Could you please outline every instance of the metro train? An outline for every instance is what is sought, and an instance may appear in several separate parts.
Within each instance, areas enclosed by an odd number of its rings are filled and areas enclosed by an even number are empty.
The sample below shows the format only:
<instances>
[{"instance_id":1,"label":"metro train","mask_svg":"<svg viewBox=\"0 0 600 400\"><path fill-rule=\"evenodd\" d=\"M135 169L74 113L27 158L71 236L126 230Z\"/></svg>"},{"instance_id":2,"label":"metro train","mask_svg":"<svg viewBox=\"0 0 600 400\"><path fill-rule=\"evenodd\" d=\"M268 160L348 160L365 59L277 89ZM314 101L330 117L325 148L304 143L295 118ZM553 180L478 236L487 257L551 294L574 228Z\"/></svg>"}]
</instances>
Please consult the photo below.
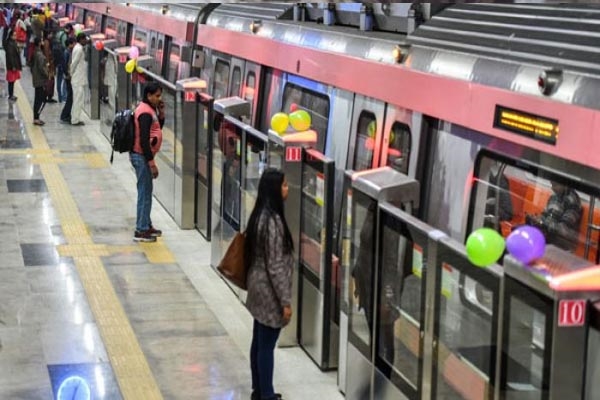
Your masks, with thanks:
<instances>
[{"instance_id":1,"label":"metro train","mask_svg":"<svg viewBox=\"0 0 600 400\"><path fill-rule=\"evenodd\" d=\"M600 212L595 205L600 195L600 159L593 150L599 146L600 110L600 63L595 42L599 33L600 8L594 5L566 4L510 4L294 3L215 3L211 4L55 3L55 15L73 20L123 46L135 46L152 61L144 67L148 78L159 77L172 84L193 77L202 79L215 102L236 97L248 104L248 112L226 123L209 121L215 131L212 164L202 170L213 170L213 227L225 222L234 230L244 229L245 181L240 173L232 181L236 199L230 212L220 213L230 195L223 187L228 175L223 169L230 152L238 161L255 162L258 175L269 157L259 140L268 141L271 115L300 108L310 113L315 136L309 147L336 166L330 184L333 193L331 238L334 258L332 316L353 308L351 274L343 269L343 253L349 238L344 231L350 201L348 175L388 167L419 183L419 194L409 211L414 217L462 244L477 227L491 227L506 237L516 228L543 212L556 184L575 192L580 204L577 226L570 226L567 232L546 231L546 241L592 264L599 264ZM458 301L483 319L493 313L489 293L476 282L451 268L444 275L449 303ZM531 345L543 353L545 329L539 327L539 315L533 315ZM235 129L253 131L249 155L241 156L242 139ZM405 321L417 320L423 317L407 311ZM340 389L348 392L346 376L340 376ZM311 235L317 241L322 228L315 225ZM451 397L447 398L492 398L492 389L482 397ZM422 271L415 267L408 273L419 277ZM405 344L415 354L419 346ZM232 152L225 150L230 136ZM599 343L597 329L591 336Z\"/></svg>"}]
</instances>

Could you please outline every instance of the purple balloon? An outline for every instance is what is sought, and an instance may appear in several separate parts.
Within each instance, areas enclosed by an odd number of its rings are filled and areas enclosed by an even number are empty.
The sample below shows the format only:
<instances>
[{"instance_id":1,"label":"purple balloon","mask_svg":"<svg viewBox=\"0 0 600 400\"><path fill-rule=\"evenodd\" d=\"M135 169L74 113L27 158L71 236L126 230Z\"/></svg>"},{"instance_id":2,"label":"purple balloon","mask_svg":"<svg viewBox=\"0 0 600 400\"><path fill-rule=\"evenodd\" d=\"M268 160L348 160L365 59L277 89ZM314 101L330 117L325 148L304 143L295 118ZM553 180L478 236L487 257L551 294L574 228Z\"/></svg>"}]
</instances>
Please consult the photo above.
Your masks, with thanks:
<instances>
[{"instance_id":1,"label":"purple balloon","mask_svg":"<svg viewBox=\"0 0 600 400\"><path fill-rule=\"evenodd\" d=\"M524 224L512 232L508 237L506 241L506 245L507 249L512 256L521 262L526 265L535 260L540 258L544 255L546 243L544 235L538 228Z\"/></svg>"}]
</instances>

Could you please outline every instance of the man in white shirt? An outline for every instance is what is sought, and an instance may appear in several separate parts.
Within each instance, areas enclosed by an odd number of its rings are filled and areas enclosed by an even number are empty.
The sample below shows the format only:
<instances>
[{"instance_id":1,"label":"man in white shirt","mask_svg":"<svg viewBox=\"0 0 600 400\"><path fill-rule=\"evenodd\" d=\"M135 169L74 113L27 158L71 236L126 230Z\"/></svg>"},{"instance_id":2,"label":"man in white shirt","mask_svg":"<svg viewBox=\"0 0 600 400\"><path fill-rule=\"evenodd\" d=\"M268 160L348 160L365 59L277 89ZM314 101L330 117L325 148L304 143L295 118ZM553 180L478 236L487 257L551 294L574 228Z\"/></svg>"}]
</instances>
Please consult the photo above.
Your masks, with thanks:
<instances>
[{"instance_id":1,"label":"man in white shirt","mask_svg":"<svg viewBox=\"0 0 600 400\"><path fill-rule=\"evenodd\" d=\"M76 38L77 43L73 49L70 67L71 84L73 89L73 104L71 114L71 125L79 126L83 125L82 116L85 98L85 91L88 86L88 69L87 62L85 58L85 46L87 42L87 36L83 33L79 33Z\"/></svg>"}]
</instances>

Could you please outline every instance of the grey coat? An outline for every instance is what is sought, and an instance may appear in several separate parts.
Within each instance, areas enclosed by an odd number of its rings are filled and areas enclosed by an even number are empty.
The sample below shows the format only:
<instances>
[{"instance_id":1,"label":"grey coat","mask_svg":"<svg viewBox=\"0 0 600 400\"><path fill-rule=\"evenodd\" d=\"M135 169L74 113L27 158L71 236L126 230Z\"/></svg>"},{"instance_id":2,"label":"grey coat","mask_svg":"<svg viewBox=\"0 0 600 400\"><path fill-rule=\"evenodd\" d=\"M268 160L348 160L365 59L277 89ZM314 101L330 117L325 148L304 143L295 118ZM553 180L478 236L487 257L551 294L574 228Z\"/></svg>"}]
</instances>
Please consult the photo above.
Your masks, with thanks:
<instances>
[{"instance_id":1,"label":"grey coat","mask_svg":"<svg viewBox=\"0 0 600 400\"><path fill-rule=\"evenodd\" d=\"M49 77L46 58L43 53L41 49L36 49L34 54L31 68L32 80L34 88L44 87L47 83Z\"/></svg>"},{"instance_id":2,"label":"grey coat","mask_svg":"<svg viewBox=\"0 0 600 400\"><path fill-rule=\"evenodd\" d=\"M259 245L256 250L255 259L248 271L247 282L248 293L246 306L254 318L262 324L274 328L282 328L285 324L283 318L283 307L291 304L293 261L293 253L284 251L284 226L279 216L263 213L259 219L257 232L265 232L265 240L258 241Z\"/></svg>"}]
</instances>

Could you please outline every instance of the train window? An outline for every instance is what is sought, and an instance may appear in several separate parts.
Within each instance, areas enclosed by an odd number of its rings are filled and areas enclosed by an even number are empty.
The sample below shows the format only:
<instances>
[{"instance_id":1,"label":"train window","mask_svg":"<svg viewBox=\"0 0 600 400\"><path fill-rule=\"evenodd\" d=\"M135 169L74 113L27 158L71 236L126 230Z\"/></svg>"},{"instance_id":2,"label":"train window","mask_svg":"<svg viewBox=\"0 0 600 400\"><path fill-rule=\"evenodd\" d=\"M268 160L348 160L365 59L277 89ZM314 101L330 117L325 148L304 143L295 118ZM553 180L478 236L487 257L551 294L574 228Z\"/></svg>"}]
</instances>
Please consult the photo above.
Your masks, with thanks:
<instances>
[{"instance_id":1,"label":"train window","mask_svg":"<svg viewBox=\"0 0 600 400\"><path fill-rule=\"evenodd\" d=\"M243 89L243 98L250 102L251 108L251 115L254 115L254 109L253 111L254 103L254 99L256 83L256 78L255 73L252 71L247 73L245 85Z\"/></svg>"},{"instance_id":2,"label":"train window","mask_svg":"<svg viewBox=\"0 0 600 400\"><path fill-rule=\"evenodd\" d=\"M72 20L76 22L77 23L83 24L84 22L84 14L83 9L78 8L74 8L72 15Z\"/></svg>"},{"instance_id":3,"label":"train window","mask_svg":"<svg viewBox=\"0 0 600 400\"><path fill-rule=\"evenodd\" d=\"M484 156L477 162L478 167L475 172L470 215L470 231L478 227L485 226L498 230L505 238L519 225L527 224L536 226L545 234L546 242L594 262L598 262L598 244L600 237L596 227L600 222L600 211L595 207L596 199L600 194L598 188L587 186L536 165L531 165L504 157L497 159Z\"/></svg>"},{"instance_id":4,"label":"train window","mask_svg":"<svg viewBox=\"0 0 600 400\"><path fill-rule=\"evenodd\" d=\"M216 61L214 72L215 70L212 92L213 97L216 99L224 98L227 94L229 79L230 67L228 63L220 59Z\"/></svg>"},{"instance_id":5,"label":"train window","mask_svg":"<svg viewBox=\"0 0 600 400\"><path fill-rule=\"evenodd\" d=\"M164 44L163 39L158 39L158 45L155 54L154 58L155 58L156 71L161 71L162 69L163 62L164 48Z\"/></svg>"},{"instance_id":6,"label":"train window","mask_svg":"<svg viewBox=\"0 0 600 400\"><path fill-rule=\"evenodd\" d=\"M168 75L169 81L174 82L178 79L179 75L180 54L181 50L179 45L172 43L169 55L169 73Z\"/></svg>"},{"instance_id":7,"label":"train window","mask_svg":"<svg viewBox=\"0 0 600 400\"><path fill-rule=\"evenodd\" d=\"M241 70L239 66L234 66L232 77L232 82L229 94L229 96L239 96L240 94L241 82Z\"/></svg>"},{"instance_id":8,"label":"train window","mask_svg":"<svg viewBox=\"0 0 600 400\"><path fill-rule=\"evenodd\" d=\"M110 17L107 21L106 25L105 32L104 32L107 39L114 39L116 38L118 33L117 26L117 21L111 18Z\"/></svg>"},{"instance_id":9,"label":"train window","mask_svg":"<svg viewBox=\"0 0 600 400\"><path fill-rule=\"evenodd\" d=\"M92 13L90 13L86 16L85 21L85 27L91 29L95 32L96 30L96 14Z\"/></svg>"},{"instance_id":10,"label":"train window","mask_svg":"<svg viewBox=\"0 0 600 400\"><path fill-rule=\"evenodd\" d=\"M405 124L399 122L395 122L392 127L389 137L388 154L387 165L397 170L402 173L407 174L409 165L411 142L411 135L410 128Z\"/></svg>"},{"instance_id":11,"label":"train window","mask_svg":"<svg viewBox=\"0 0 600 400\"><path fill-rule=\"evenodd\" d=\"M147 44L148 36L147 32L136 29L134 33L134 37L132 42L132 46L135 46L139 48L139 55L143 55L147 53Z\"/></svg>"},{"instance_id":12,"label":"train window","mask_svg":"<svg viewBox=\"0 0 600 400\"><path fill-rule=\"evenodd\" d=\"M354 160L352 167L353 170L358 171L366 170L372 168L374 152L375 150L375 141L377 130L377 124L375 114L367 111L362 111L357 126Z\"/></svg>"},{"instance_id":13,"label":"train window","mask_svg":"<svg viewBox=\"0 0 600 400\"><path fill-rule=\"evenodd\" d=\"M125 46L127 42L127 22L123 21L119 21L117 27L117 36L116 38L120 46Z\"/></svg>"},{"instance_id":14,"label":"train window","mask_svg":"<svg viewBox=\"0 0 600 400\"><path fill-rule=\"evenodd\" d=\"M311 128L317 133L318 141L315 147L318 151L323 152L325 151L326 140L328 131L328 125L330 105L329 99L327 95L293 84L287 83L284 90L283 99L283 112L290 112L299 109L305 110L311 115L312 123Z\"/></svg>"}]
</instances>

